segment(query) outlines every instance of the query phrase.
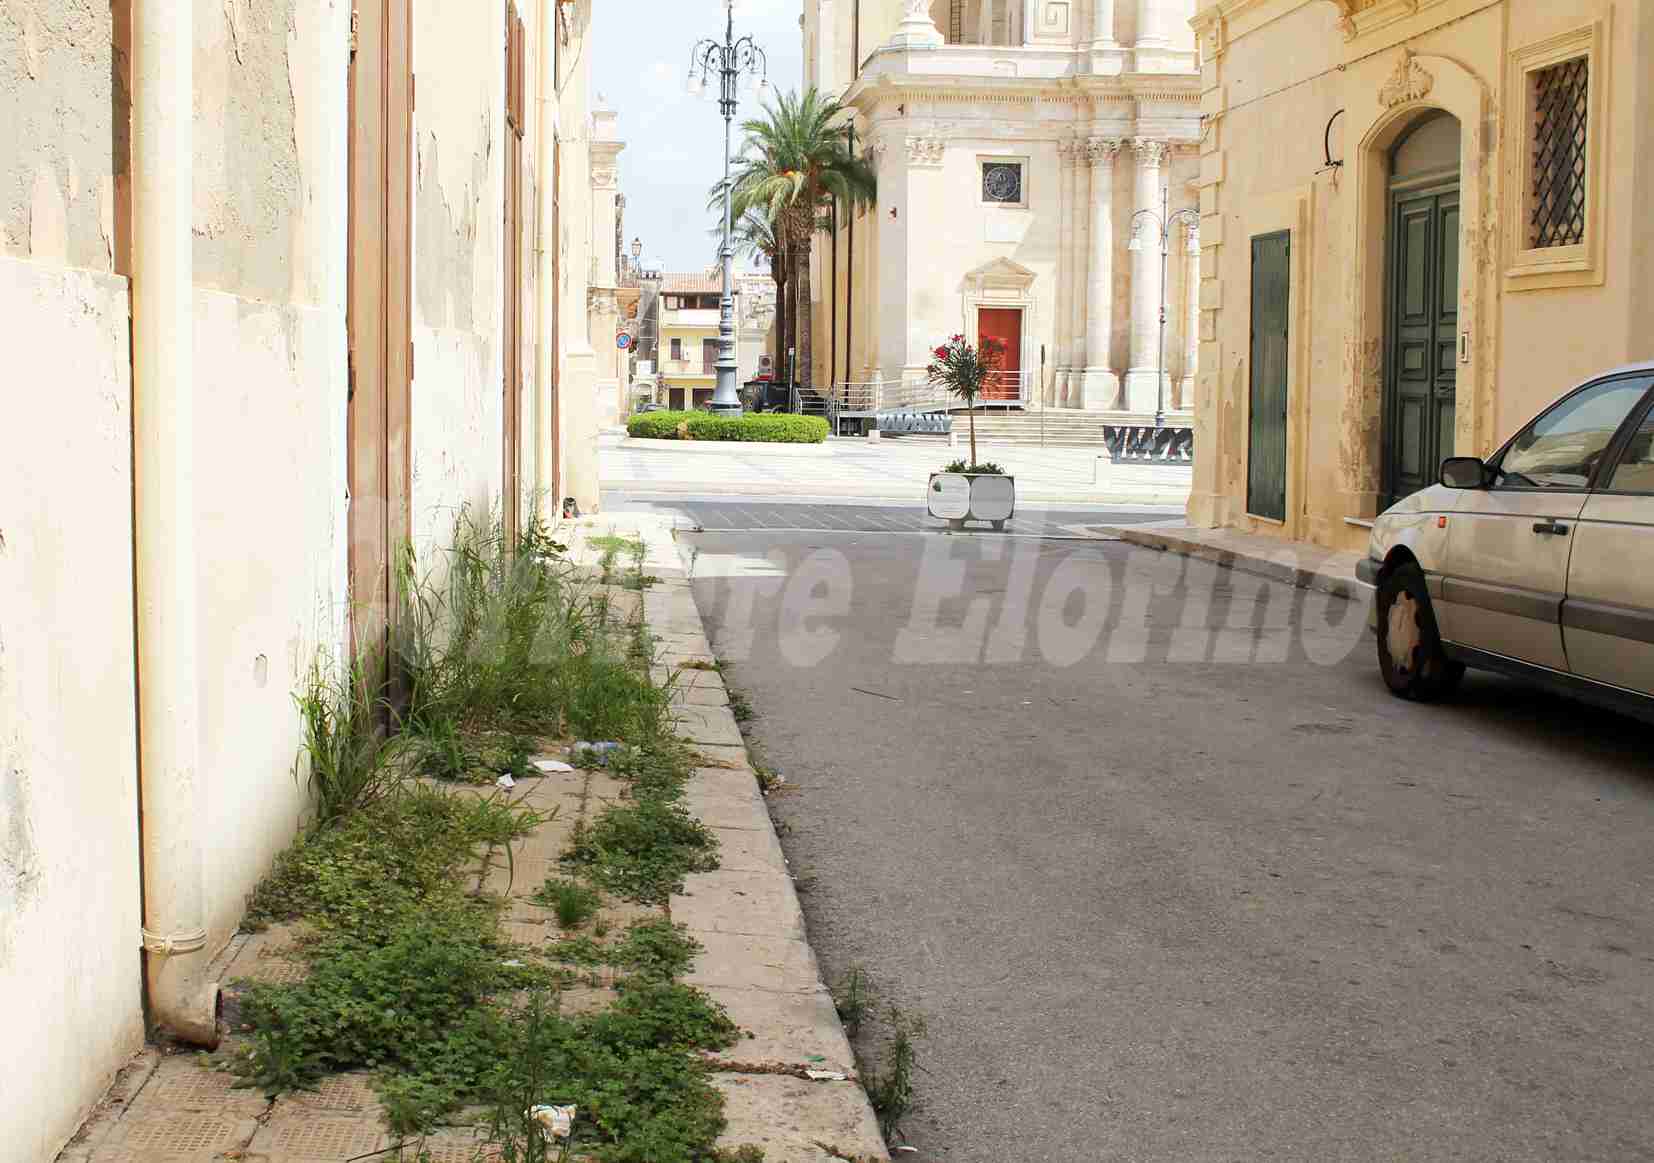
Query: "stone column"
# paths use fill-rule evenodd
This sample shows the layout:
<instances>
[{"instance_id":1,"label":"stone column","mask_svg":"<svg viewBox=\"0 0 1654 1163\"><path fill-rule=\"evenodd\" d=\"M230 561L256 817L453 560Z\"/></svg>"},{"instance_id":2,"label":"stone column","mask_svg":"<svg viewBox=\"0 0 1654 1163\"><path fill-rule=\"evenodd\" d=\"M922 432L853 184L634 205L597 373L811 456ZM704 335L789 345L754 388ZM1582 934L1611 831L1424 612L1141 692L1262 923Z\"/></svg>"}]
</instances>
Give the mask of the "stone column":
<instances>
[{"instance_id":1,"label":"stone column","mask_svg":"<svg viewBox=\"0 0 1654 1163\"><path fill-rule=\"evenodd\" d=\"M904 16L887 47L898 49L927 48L941 47L946 39L931 19L928 0L904 0Z\"/></svg>"},{"instance_id":2,"label":"stone column","mask_svg":"<svg viewBox=\"0 0 1654 1163\"><path fill-rule=\"evenodd\" d=\"M1137 0L1137 25L1136 48L1165 49L1170 45L1168 0Z\"/></svg>"},{"instance_id":3,"label":"stone column","mask_svg":"<svg viewBox=\"0 0 1654 1163\"><path fill-rule=\"evenodd\" d=\"M1133 53L1136 71L1146 73L1159 73L1181 70L1190 66L1181 62L1173 49L1172 35L1174 28L1182 19L1182 11L1173 11L1179 0L1138 0L1137 35Z\"/></svg>"},{"instance_id":4,"label":"stone column","mask_svg":"<svg viewBox=\"0 0 1654 1163\"><path fill-rule=\"evenodd\" d=\"M1112 324L1113 256L1116 243L1112 213L1114 165L1121 143L1118 139L1096 138L1087 142L1087 156L1091 171L1089 261L1086 327L1085 365L1080 396L1080 406L1089 410L1110 409L1117 407L1120 381L1108 364Z\"/></svg>"},{"instance_id":5,"label":"stone column","mask_svg":"<svg viewBox=\"0 0 1654 1163\"><path fill-rule=\"evenodd\" d=\"M1075 365L1071 357L1072 296L1075 283L1073 271L1080 258L1073 245L1077 212L1075 180L1079 142L1064 140L1058 143L1060 174L1060 236L1062 243L1059 253L1058 276L1053 315L1051 361L1054 370L1052 392L1054 406L1069 407L1071 395L1070 384Z\"/></svg>"},{"instance_id":6,"label":"stone column","mask_svg":"<svg viewBox=\"0 0 1654 1163\"><path fill-rule=\"evenodd\" d=\"M1184 412L1191 410L1199 360L1200 282L1200 252L1198 227L1190 223L1186 228L1187 241L1186 250L1187 255L1185 281L1185 344L1183 376L1178 388L1175 409Z\"/></svg>"},{"instance_id":7,"label":"stone column","mask_svg":"<svg viewBox=\"0 0 1654 1163\"><path fill-rule=\"evenodd\" d=\"M1137 169L1134 203L1135 211L1153 211L1139 219L1136 235L1141 248L1133 254L1131 305L1131 352L1125 387L1125 406L1129 411L1152 416L1159 400L1159 328L1162 305L1161 246L1161 164L1167 148L1163 141L1140 138L1133 140Z\"/></svg>"},{"instance_id":8,"label":"stone column","mask_svg":"<svg viewBox=\"0 0 1654 1163\"><path fill-rule=\"evenodd\" d=\"M1090 44L1091 51L1112 50L1118 46L1114 36L1115 22L1115 0L1092 0L1092 38Z\"/></svg>"},{"instance_id":9,"label":"stone column","mask_svg":"<svg viewBox=\"0 0 1654 1163\"><path fill-rule=\"evenodd\" d=\"M1092 196L1087 141L1077 139L1074 143L1074 213L1072 230L1067 248L1070 256L1070 289L1068 363L1071 369L1068 404L1072 408L1082 408L1084 369L1087 363L1087 315L1090 220L1088 210Z\"/></svg>"}]
</instances>

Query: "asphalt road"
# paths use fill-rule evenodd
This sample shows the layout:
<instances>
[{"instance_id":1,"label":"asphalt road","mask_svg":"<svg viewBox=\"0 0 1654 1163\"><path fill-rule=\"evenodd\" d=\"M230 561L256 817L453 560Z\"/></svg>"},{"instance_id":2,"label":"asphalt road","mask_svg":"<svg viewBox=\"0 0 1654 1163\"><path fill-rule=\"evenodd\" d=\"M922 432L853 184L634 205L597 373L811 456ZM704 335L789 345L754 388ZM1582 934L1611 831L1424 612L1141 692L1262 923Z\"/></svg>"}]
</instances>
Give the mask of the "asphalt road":
<instances>
[{"instance_id":1,"label":"asphalt road","mask_svg":"<svg viewBox=\"0 0 1654 1163\"><path fill-rule=\"evenodd\" d=\"M934 533L947 529L946 521L930 517L923 506L858 504L839 501L775 501L751 496L675 498L639 497L617 492L605 494L605 511L645 510L677 512L704 531L761 530L816 530L836 532ZM1005 535L1051 537L1089 536L1091 527L1180 519L1182 509L1142 506L1127 507L1109 506L1059 507L1023 504L1001 532ZM987 535L995 532L986 523L972 522L965 532Z\"/></svg>"},{"instance_id":2,"label":"asphalt road","mask_svg":"<svg viewBox=\"0 0 1654 1163\"><path fill-rule=\"evenodd\" d=\"M694 535L697 599L733 681L759 710L754 736L787 783L771 800L828 980L864 965L892 1001L929 1017L907 1159L978 1163L1018 1160L1621 1160L1654 1158L1654 793L1647 728L1492 677L1471 675L1453 705L1416 707L1385 694L1355 605L1118 543L772 530Z\"/></svg>"}]
</instances>

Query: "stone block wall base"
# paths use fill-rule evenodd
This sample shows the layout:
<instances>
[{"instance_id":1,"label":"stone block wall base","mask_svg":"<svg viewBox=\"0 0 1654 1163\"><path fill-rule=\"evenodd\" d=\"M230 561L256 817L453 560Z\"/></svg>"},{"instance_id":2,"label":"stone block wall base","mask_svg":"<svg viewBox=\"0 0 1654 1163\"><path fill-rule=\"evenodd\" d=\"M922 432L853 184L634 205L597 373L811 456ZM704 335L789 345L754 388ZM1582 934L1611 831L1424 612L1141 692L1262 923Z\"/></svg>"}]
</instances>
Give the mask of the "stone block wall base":
<instances>
[{"instance_id":1,"label":"stone block wall base","mask_svg":"<svg viewBox=\"0 0 1654 1163\"><path fill-rule=\"evenodd\" d=\"M1169 409L1172 403L1170 378L1158 376L1154 368L1144 369L1132 369L1127 372L1124 384L1123 405L1126 410L1134 412L1145 412L1152 415L1160 406L1163 398L1165 407ZM1165 393L1164 397L1160 393L1163 385Z\"/></svg>"},{"instance_id":2,"label":"stone block wall base","mask_svg":"<svg viewBox=\"0 0 1654 1163\"><path fill-rule=\"evenodd\" d=\"M1086 369L1080 377L1079 406L1088 411L1100 411L1116 409L1120 401L1120 380L1117 374L1105 369Z\"/></svg>"}]
</instances>

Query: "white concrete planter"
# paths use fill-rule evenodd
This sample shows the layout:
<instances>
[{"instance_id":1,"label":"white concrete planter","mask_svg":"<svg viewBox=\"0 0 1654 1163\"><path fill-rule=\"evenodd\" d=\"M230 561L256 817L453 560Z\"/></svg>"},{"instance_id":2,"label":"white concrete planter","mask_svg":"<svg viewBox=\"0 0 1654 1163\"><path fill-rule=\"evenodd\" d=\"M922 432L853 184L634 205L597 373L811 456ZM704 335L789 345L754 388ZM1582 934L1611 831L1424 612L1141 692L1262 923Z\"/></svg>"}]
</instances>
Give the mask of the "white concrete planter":
<instances>
[{"instance_id":1,"label":"white concrete planter","mask_svg":"<svg viewBox=\"0 0 1654 1163\"><path fill-rule=\"evenodd\" d=\"M1014 515L1015 499L1014 477L1000 474L970 474L940 472L931 474L927 491L928 512L931 516L948 521L954 529L962 528L966 521L978 521L992 524L995 529L1002 529L1006 521Z\"/></svg>"}]
</instances>

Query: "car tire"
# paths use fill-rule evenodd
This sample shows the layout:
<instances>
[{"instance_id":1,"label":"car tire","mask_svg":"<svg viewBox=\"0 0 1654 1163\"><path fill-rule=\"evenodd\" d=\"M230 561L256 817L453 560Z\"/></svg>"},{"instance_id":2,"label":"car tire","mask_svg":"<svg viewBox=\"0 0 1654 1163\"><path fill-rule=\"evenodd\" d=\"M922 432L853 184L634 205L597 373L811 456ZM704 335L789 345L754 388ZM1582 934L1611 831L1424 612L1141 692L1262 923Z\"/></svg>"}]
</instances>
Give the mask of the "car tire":
<instances>
[{"instance_id":1,"label":"car tire","mask_svg":"<svg viewBox=\"0 0 1654 1163\"><path fill-rule=\"evenodd\" d=\"M1445 655L1424 575L1416 564L1408 563L1392 569L1381 577L1377 588L1377 650L1380 669L1389 691L1399 697L1422 702L1437 700L1452 692L1463 676L1465 668Z\"/></svg>"}]
</instances>

